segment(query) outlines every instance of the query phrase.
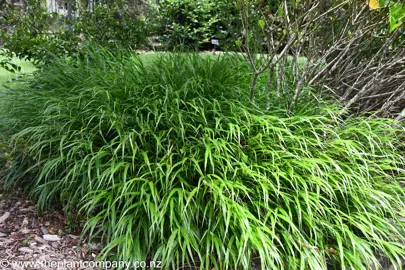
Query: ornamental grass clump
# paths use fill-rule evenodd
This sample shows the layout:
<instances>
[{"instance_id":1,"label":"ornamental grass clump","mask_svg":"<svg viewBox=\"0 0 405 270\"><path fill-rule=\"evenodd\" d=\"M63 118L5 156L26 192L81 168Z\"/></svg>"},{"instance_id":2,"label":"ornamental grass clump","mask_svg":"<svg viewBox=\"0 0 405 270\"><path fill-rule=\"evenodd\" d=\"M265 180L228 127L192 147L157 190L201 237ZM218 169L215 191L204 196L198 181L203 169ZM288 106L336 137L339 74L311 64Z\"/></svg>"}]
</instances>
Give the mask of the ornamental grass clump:
<instances>
[{"instance_id":1,"label":"ornamental grass clump","mask_svg":"<svg viewBox=\"0 0 405 270\"><path fill-rule=\"evenodd\" d=\"M249 72L241 59L227 56L215 57L202 57L194 54L164 55L150 62L137 58L116 58L104 51L94 51L82 62L57 61L15 88L1 92L1 132L11 137L8 164L1 175L6 186L24 186L43 208L60 201L67 210L79 208L86 221L86 232L102 240L104 248L98 259L137 260L160 260L164 269L177 269L184 266L193 266L203 269L249 269L254 261L262 269L325 269L333 266L339 269L367 269L379 263L378 256L384 253L393 264L400 265L400 257L404 255L404 225L399 221L398 214L404 207L404 155L399 146L404 137L404 129L387 119L343 118L332 107L320 106L315 100L296 113L286 114L276 102L265 111L249 103Z\"/></svg>"}]
</instances>

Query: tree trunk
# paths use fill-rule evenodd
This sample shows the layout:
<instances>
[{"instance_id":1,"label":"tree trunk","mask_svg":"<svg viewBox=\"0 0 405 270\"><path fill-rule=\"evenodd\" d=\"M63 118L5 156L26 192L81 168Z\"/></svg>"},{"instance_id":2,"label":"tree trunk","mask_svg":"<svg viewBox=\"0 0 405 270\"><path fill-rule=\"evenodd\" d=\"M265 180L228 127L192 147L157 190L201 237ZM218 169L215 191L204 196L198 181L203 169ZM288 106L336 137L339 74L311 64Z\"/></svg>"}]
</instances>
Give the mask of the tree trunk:
<instances>
[{"instance_id":1,"label":"tree trunk","mask_svg":"<svg viewBox=\"0 0 405 270\"><path fill-rule=\"evenodd\" d=\"M258 73L254 73L252 76L252 79L250 89L250 100L253 104L254 103L255 97L255 90L257 79L259 75Z\"/></svg>"}]
</instances>

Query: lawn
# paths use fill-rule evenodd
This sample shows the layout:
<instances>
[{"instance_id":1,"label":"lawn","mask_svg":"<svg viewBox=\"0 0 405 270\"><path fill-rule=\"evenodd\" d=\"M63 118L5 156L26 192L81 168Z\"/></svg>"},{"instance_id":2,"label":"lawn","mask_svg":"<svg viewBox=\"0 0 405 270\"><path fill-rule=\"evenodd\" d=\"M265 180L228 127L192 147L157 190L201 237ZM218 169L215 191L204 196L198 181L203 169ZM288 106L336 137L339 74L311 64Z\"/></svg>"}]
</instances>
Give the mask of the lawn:
<instances>
[{"instance_id":1,"label":"lawn","mask_svg":"<svg viewBox=\"0 0 405 270\"><path fill-rule=\"evenodd\" d=\"M5 69L0 67L0 88L1 90L3 84L11 81L21 75L25 74L29 74L36 70L36 67L30 62L25 60L17 59L19 58L14 58L12 62L13 63L18 65L22 68L20 72L14 73L10 72ZM157 59L159 55L163 55L165 53L147 53L139 55L139 59L144 63L150 63ZM207 55L215 56L211 54L204 54L204 58ZM133 59L135 60L137 57L134 56ZM2 60L1 56L0 60Z\"/></svg>"},{"instance_id":2,"label":"lawn","mask_svg":"<svg viewBox=\"0 0 405 270\"><path fill-rule=\"evenodd\" d=\"M14 58L12 62L17 65L21 66L21 72L15 73L10 72L5 69L0 67L0 90L3 86L2 85L7 82L11 82L14 79L23 74L31 73L36 69L33 64L28 61L17 59L19 58Z\"/></svg>"}]
</instances>

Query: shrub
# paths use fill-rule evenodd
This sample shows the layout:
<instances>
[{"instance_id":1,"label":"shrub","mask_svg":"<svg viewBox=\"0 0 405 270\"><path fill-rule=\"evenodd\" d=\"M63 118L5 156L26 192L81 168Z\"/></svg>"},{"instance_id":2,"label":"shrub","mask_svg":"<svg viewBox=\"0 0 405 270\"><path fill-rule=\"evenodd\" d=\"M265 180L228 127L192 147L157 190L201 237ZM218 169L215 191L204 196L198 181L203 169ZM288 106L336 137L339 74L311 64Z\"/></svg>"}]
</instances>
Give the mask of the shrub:
<instances>
[{"instance_id":1,"label":"shrub","mask_svg":"<svg viewBox=\"0 0 405 270\"><path fill-rule=\"evenodd\" d=\"M79 47L78 46L80 39L72 32L68 31L65 20L61 19L56 13L47 13L41 4L36 0L29 0L27 4L19 9L10 9L1 20L2 25L8 26L7 29L0 30L0 36L4 44L1 54L10 58L16 56L21 59L26 59L36 64L50 61L54 55L60 56L77 55ZM16 70L17 67L10 65L10 60L9 63L0 65L6 68L9 64L10 68Z\"/></svg>"},{"instance_id":2,"label":"shrub","mask_svg":"<svg viewBox=\"0 0 405 270\"><path fill-rule=\"evenodd\" d=\"M27 4L20 9L9 9L0 20L0 24L5 25L4 29L0 29L0 36L4 45L0 55L7 56L0 61L0 66L12 71L17 71L19 67L12 63L11 59L15 56L21 59L25 59L37 64L46 63L52 60L54 56L63 57L82 57L83 41L96 43L115 51L143 48L146 44L148 35L150 31L141 15L135 12L141 8L133 3L130 9L125 1L118 5L104 1L100 1L90 9L89 7L80 5L76 7L77 16L68 15L64 17L55 13L49 13L38 0L29 0Z\"/></svg>"},{"instance_id":3,"label":"shrub","mask_svg":"<svg viewBox=\"0 0 405 270\"><path fill-rule=\"evenodd\" d=\"M1 132L12 136L10 166L1 174L6 186L25 185L42 207L60 199L68 209L79 207L87 217L87 230L93 237L100 236L105 246L99 259L112 258L129 261L150 259L162 260L164 268L192 265L206 269L249 268L256 259L263 269L326 269L327 264L342 268L365 269L378 263L376 255L384 252L392 262L399 264L399 256L403 256L404 226L398 221L397 212L404 207L404 193L400 183L404 178L404 157L398 146L404 138L404 129L385 119L342 118L331 108L319 107L314 100L298 113L289 115L275 102L267 112L251 105L247 91L249 84L248 67L238 58L189 55L170 55L159 57L153 62L115 58L107 52L96 49L85 62L72 63L62 60L46 67L32 79L14 89L1 92Z\"/></svg>"},{"instance_id":4,"label":"shrub","mask_svg":"<svg viewBox=\"0 0 405 270\"><path fill-rule=\"evenodd\" d=\"M186 46L190 46L197 49L203 45L207 45L213 37L221 39L221 46L228 44L230 46L237 37L231 35L240 35L237 33L232 33L233 25L239 15L232 1L224 0L217 1L197 0L188 0L184 1L172 0L164 0L159 2L152 19L157 26L156 33L163 45L169 48Z\"/></svg>"},{"instance_id":5,"label":"shrub","mask_svg":"<svg viewBox=\"0 0 405 270\"><path fill-rule=\"evenodd\" d=\"M89 39L111 50L118 48L123 49L138 49L143 48L146 44L150 30L141 15L131 11L129 7L119 6L115 3L110 3L106 1L95 6L92 10L86 9L82 9L77 19L73 25L74 30L77 35L82 34L85 39Z\"/></svg>"},{"instance_id":6,"label":"shrub","mask_svg":"<svg viewBox=\"0 0 405 270\"><path fill-rule=\"evenodd\" d=\"M292 56L293 60L292 68L296 84L291 90L294 96L298 96L307 86L326 85L334 91L344 105L343 111L363 115L395 118L402 121L405 119L405 104L403 67L405 63L405 41L404 36L405 6L402 1L325 1L321 2L301 1L282 1L276 14L269 8L263 9L263 16L252 20L249 11L251 7L250 1L242 1L240 6L243 25L242 37L237 41L247 60L251 63L252 78L251 101L255 98L255 83L259 75L266 72L268 78L276 77L277 82L285 81L284 68L287 58ZM303 57L307 59L306 64L301 67L298 60ZM280 83L278 83L280 96L286 93ZM257 52L261 54L261 62L256 56ZM296 101L293 97L292 104Z\"/></svg>"}]
</instances>

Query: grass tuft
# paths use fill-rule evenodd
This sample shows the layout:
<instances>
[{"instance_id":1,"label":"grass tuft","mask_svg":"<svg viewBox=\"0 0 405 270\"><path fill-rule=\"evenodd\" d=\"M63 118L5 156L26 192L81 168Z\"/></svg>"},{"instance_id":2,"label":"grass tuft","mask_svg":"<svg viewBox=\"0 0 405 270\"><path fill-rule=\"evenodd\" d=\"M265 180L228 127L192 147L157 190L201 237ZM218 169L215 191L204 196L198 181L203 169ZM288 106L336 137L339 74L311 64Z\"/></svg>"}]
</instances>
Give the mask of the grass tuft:
<instances>
[{"instance_id":1,"label":"grass tuft","mask_svg":"<svg viewBox=\"0 0 405 270\"><path fill-rule=\"evenodd\" d=\"M1 174L6 187L25 186L44 208L61 201L67 209L80 209L87 219L86 230L93 237L101 237L105 246L99 259L140 260L151 259L163 261L163 268L175 268L187 265L207 269L249 269L253 261L258 261L263 269L325 269L332 266L342 269L369 269L370 265L378 265L376 254L386 254L393 263L400 265L400 256L405 256L402 245L405 241L404 226L398 219L398 212L404 208L404 156L399 146L404 137L404 129L387 119L341 118L333 107L319 107L319 101L304 99L298 110L286 113L283 105L275 101L267 112L249 103L248 98L249 73L246 65L239 58L227 56L203 57L192 54L162 55L150 62L134 56L119 60L104 50L94 50L84 62L57 61L15 88L0 92L1 108L0 131L11 137L6 168Z\"/></svg>"}]
</instances>

